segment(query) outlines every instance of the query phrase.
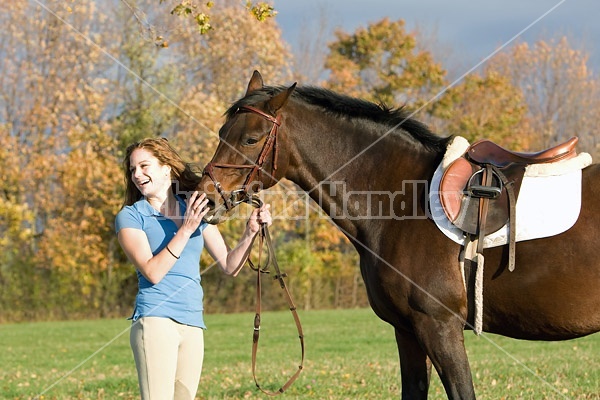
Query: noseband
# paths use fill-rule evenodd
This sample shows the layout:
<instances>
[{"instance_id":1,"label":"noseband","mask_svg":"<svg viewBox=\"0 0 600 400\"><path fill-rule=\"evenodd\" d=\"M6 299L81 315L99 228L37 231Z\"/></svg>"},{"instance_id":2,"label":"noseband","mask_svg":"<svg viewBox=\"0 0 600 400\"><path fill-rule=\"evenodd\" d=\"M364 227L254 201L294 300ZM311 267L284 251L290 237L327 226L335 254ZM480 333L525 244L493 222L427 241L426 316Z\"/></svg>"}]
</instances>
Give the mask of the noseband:
<instances>
[{"instance_id":1,"label":"noseband","mask_svg":"<svg viewBox=\"0 0 600 400\"><path fill-rule=\"evenodd\" d=\"M273 151L273 174L277 167L277 146L276 141L278 128L280 125L280 115L274 117L252 106L242 106L235 112L250 112L261 116L273 124L260 153L256 161L252 164L233 164L209 162L205 167L203 174L208 176L212 181L217 191L223 199L226 210L229 211L241 203L247 202L250 197L249 186L259 174L268 155L271 150ZM227 197L220 183L215 179L214 172L214 168L250 169L241 188L233 191Z\"/></svg>"}]
</instances>

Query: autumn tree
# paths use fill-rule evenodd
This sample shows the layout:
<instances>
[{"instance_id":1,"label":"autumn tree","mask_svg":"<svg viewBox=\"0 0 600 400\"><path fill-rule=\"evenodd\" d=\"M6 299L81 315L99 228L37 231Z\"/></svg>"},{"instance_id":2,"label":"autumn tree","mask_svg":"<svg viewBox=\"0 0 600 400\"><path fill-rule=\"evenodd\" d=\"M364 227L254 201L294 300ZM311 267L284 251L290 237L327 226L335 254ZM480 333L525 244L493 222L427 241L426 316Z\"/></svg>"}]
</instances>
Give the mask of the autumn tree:
<instances>
[{"instance_id":1,"label":"autumn tree","mask_svg":"<svg viewBox=\"0 0 600 400\"><path fill-rule=\"evenodd\" d=\"M321 210L316 210L317 205L311 201L305 218L299 221L294 232L298 237L293 241L287 241L281 250L281 258L294 269L294 276L298 276L298 287L294 287L296 295L303 300L302 304L304 309L364 307L368 306L365 287L360 273L358 253L329 217Z\"/></svg>"},{"instance_id":2,"label":"autumn tree","mask_svg":"<svg viewBox=\"0 0 600 400\"><path fill-rule=\"evenodd\" d=\"M9 127L5 124L0 124L0 311L0 323L16 318L23 318L28 306L33 303L33 294L31 288L40 284L41 277L36 271L33 246L35 229L35 223L34 212L30 205L24 201L26 193L23 187L19 156L21 151L16 137L9 134Z\"/></svg>"},{"instance_id":3,"label":"autumn tree","mask_svg":"<svg viewBox=\"0 0 600 400\"><path fill-rule=\"evenodd\" d=\"M117 60L114 65L115 74L111 75L107 106L114 105L109 115L112 119L112 130L118 138L120 148L124 150L126 146L145 137L158 136L170 136L175 133L177 121L184 116L178 106L183 92L187 86L185 71L177 63L172 61L173 53L171 49L153 45L145 39L134 22L134 18L129 10L122 2L117 2L118 7L109 13L113 28L118 34L114 55ZM162 26L166 26L170 16L159 14L154 19Z\"/></svg>"},{"instance_id":4,"label":"autumn tree","mask_svg":"<svg viewBox=\"0 0 600 400\"><path fill-rule=\"evenodd\" d=\"M533 137L531 144L533 150L548 147L568 139L573 136L579 136L581 148L595 154L599 154L596 128L600 107L600 83L589 65L589 56L586 51L573 48L565 36L549 40L541 40L532 45L525 43L519 43L493 59L489 67L510 78L512 84L521 90L528 109L527 115Z\"/></svg>"},{"instance_id":5,"label":"autumn tree","mask_svg":"<svg viewBox=\"0 0 600 400\"><path fill-rule=\"evenodd\" d=\"M527 106L520 88L513 85L509 77L502 75L498 72L491 69L484 69L483 73L474 73L467 75L461 83L452 88L448 89L444 95L451 105L440 109L433 105L434 113L439 118L434 122L439 130L451 134L462 136L471 142L484 138L490 139L507 148L522 149L528 146L530 138L530 128L526 119Z\"/></svg>"},{"instance_id":6,"label":"autumn tree","mask_svg":"<svg viewBox=\"0 0 600 400\"><path fill-rule=\"evenodd\" d=\"M3 36L0 82L2 82L0 102L3 142L14 149L18 157L10 156L2 159L2 168L12 186L9 202L16 210L11 222L18 225L8 229L21 229L20 243L11 242L10 254L16 249L32 249L17 253L18 262L1 265L3 269L24 268L13 270L12 279L4 282L2 291L17 294L14 290L18 287L21 295L18 307L7 305L6 310L12 313L14 318L31 317L37 312L52 313L51 309L64 299L60 290L68 290L74 297L81 294L80 287L96 282L83 282L74 277L68 267L57 258L49 261L46 244L51 243L54 248L70 248L69 243L77 241L77 248L92 254L96 248L64 221L71 217L64 201L70 195L77 196L79 192L65 193L61 188L61 169L65 167L66 156L73 146L67 131L78 124L80 128L93 124L97 96L97 92L102 90L102 77L95 72L101 69L100 51L86 44L85 37L96 27L93 23L94 5L88 2L80 2L72 9L64 8L62 2L52 2L47 6L55 10L53 16L39 5L19 2L9 6L2 18L8 19L2 24ZM25 282L19 278L24 272L31 279Z\"/></svg>"},{"instance_id":7,"label":"autumn tree","mask_svg":"<svg viewBox=\"0 0 600 400\"><path fill-rule=\"evenodd\" d=\"M324 65L331 71L327 84L332 89L352 96L364 98L378 103L382 102L390 106L410 105L417 108L429 101L444 87L446 73L440 64L435 62L429 52L417 49L415 33L406 32L404 20L392 21L386 18L378 22L370 24L367 28L358 28L352 35L339 30L335 32L336 40L329 45L330 52Z\"/></svg>"},{"instance_id":8,"label":"autumn tree","mask_svg":"<svg viewBox=\"0 0 600 400\"><path fill-rule=\"evenodd\" d=\"M403 20L393 22L384 19L365 28L360 28L352 35L340 31L336 33L337 40L329 46L331 51L326 63L331 72L328 85L338 91L395 107L404 106L415 113L414 117L424 122L441 135L460 135L472 140L486 137L508 146L517 146L521 144L520 140L514 139L522 136L526 106L519 88L511 80L500 72L489 69L473 73L453 85L446 80L446 70L419 41L424 35L423 31L407 32Z\"/></svg>"}]
</instances>

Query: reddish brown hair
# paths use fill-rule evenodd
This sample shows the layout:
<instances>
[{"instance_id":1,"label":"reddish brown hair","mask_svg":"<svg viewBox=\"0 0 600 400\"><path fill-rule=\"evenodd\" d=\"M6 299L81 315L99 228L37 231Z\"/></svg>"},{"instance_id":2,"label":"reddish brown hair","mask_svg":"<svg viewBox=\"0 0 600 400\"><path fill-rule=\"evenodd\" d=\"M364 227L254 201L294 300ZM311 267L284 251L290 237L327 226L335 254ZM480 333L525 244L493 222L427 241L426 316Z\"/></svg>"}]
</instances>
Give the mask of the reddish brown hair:
<instances>
[{"instance_id":1,"label":"reddish brown hair","mask_svg":"<svg viewBox=\"0 0 600 400\"><path fill-rule=\"evenodd\" d=\"M171 167L172 191L176 194L183 192L195 191L202 176L195 172L195 167L192 163L185 162L173 148L165 138L146 138L127 147L125 156L123 162L123 168L126 186L124 205L131 205L143 197L133 182L131 168L130 157L134 150L139 149L143 149L150 152L153 156L157 158L160 164Z\"/></svg>"}]
</instances>

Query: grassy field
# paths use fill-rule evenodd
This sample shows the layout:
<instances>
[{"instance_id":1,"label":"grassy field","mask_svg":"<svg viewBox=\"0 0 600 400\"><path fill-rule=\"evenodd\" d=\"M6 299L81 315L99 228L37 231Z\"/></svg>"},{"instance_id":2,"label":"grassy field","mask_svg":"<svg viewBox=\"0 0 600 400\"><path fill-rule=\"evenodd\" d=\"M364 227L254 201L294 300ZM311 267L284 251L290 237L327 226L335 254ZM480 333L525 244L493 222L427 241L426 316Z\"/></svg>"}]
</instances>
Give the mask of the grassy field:
<instances>
[{"instance_id":1,"label":"grassy field","mask_svg":"<svg viewBox=\"0 0 600 400\"><path fill-rule=\"evenodd\" d=\"M128 342L129 322L124 320L111 320L33 323L0 325L0 399L138 399L135 369ZM392 328L375 317L370 309L300 312L306 343L305 369L299 378L279 399L392 399L400 396L399 370ZM600 334L564 342L537 342L519 341L492 335L478 337L467 331L465 335L478 399L600 399ZM198 399L255 399L268 398L256 389L251 372L252 314L206 315L209 328L205 333L206 353ZM289 312L268 312L263 314L258 361L258 378L261 386L275 391L296 369L300 359L300 349L294 323ZM433 373L430 399L446 399L439 377Z\"/></svg>"}]
</instances>

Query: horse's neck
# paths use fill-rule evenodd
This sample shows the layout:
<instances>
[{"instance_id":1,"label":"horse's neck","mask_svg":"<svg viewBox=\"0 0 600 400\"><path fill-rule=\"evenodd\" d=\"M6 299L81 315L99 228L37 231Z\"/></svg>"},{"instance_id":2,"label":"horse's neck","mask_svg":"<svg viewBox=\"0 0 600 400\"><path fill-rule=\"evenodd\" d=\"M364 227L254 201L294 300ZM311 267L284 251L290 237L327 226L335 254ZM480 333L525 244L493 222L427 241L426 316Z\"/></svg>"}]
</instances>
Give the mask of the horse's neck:
<instances>
[{"instance_id":1,"label":"horse's neck","mask_svg":"<svg viewBox=\"0 0 600 400\"><path fill-rule=\"evenodd\" d=\"M314 119L319 122L312 125L295 121L295 125L304 127L294 133L290 141L292 143L290 168L286 177L296 183L306 191L310 193L314 192L319 184L337 182L343 182L353 190L385 190L395 186L400 182L407 180L428 179L429 170L434 171L433 162L439 156L426 150L424 146L418 143L407 134L387 132L385 127L378 132L370 132L363 128L330 116L323 116ZM319 118L330 118L330 123L319 121Z\"/></svg>"},{"instance_id":2,"label":"horse's neck","mask_svg":"<svg viewBox=\"0 0 600 400\"><path fill-rule=\"evenodd\" d=\"M286 177L300 186L348 235L356 237L361 225L370 220L368 216L374 211L374 202L389 202L382 207L399 208L400 201L413 201L412 193L417 187L406 187L405 182L422 182L424 186L433 173L435 154L426 151L422 145L415 143L413 139L395 134L361 131L354 125L336 120L328 124L321 121L313 126L306 126L303 131L295 132L295 136L290 173ZM407 199L400 199L399 192Z\"/></svg>"}]
</instances>

